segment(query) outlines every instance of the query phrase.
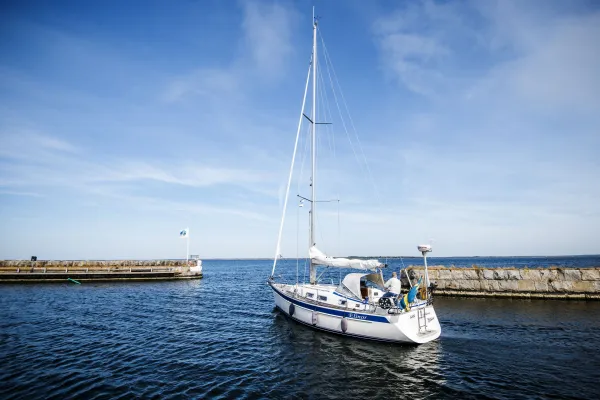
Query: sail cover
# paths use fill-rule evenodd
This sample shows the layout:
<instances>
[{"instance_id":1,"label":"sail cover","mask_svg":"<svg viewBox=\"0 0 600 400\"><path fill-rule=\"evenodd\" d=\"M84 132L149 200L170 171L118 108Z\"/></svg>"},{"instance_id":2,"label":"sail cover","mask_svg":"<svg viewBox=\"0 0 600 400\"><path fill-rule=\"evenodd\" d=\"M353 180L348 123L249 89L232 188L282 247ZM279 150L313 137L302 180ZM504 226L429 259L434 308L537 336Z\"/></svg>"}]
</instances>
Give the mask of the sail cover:
<instances>
[{"instance_id":1,"label":"sail cover","mask_svg":"<svg viewBox=\"0 0 600 400\"><path fill-rule=\"evenodd\" d=\"M330 257L325 254L314 246L309 249L309 256L314 264L332 267L345 268L350 268L362 270L373 270L385 267L385 265L377 260L366 260L358 259L338 258Z\"/></svg>"}]
</instances>

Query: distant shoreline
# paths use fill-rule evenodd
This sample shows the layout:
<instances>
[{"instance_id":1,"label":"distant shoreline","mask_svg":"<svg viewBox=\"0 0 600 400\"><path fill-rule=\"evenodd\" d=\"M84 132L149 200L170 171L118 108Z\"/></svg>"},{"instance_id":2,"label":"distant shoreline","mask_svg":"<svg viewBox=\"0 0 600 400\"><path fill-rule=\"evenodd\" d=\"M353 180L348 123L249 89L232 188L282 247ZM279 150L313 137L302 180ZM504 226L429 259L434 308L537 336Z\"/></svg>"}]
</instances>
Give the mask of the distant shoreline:
<instances>
[{"instance_id":1,"label":"distant shoreline","mask_svg":"<svg viewBox=\"0 0 600 400\"><path fill-rule=\"evenodd\" d=\"M600 254L585 254L581 255L540 255L518 256L441 256L429 255L428 259L465 259L488 258L503 259L521 258L525 259L530 258L572 258L595 257L600 257ZM230 258L226 257L200 258L204 261L262 261L273 260L273 257L263 257L253 258L236 257ZM372 259L422 259L422 256L363 256L352 255L348 256L339 256L349 258ZM182 261L186 259L178 258L124 258L118 260L123 261L141 261L164 260ZM48 261L52 260L73 261L112 261L117 260L113 258L101 259L56 259L46 259L38 258L37 261ZM1 259L0 262L17 261L30 261L27 259ZM278 260L294 260L298 259L297 257L283 257ZM308 257L300 257L299 259L308 259Z\"/></svg>"}]
</instances>

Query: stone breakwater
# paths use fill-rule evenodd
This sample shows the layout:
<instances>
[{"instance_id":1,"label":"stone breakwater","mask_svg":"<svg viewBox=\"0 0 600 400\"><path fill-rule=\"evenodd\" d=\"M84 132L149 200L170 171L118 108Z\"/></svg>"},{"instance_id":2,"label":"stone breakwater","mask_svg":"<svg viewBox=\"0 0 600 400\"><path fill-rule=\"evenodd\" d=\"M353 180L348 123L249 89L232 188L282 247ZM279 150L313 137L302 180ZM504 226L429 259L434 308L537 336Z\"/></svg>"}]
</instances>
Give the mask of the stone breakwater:
<instances>
[{"instance_id":1,"label":"stone breakwater","mask_svg":"<svg viewBox=\"0 0 600 400\"><path fill-rule=\"evenodd\" d=\"M564 268L560 267L540 268L483 268L479 267L463 268L456 268L439 266L428 267L430 282L437 284L434 294L452 296L497 297L577 299L589 299L600 300L600 268ZM423 266L409 266L408 271L413 283L423 275L424 270ZM404 272L402 278L403 285L409 285Z\"/></svg>"},{"instance_id":2,"label":"stone breakwater","mask_svg":"<svg viewBox=\"0 0 600 400\"><path fill-rule=\"evenodd\" d=\"M189 271L191 266L195 266L196 262L191 260L187 263L183 260L43 260L37 261L15 260L0 260L0 282L42 282L63 281L70 278L83 281L94 280L98 281L115 280L159 280L182 279L193 279L202 278L202 272Z\"/></svg>"},{"instance_id":3,"label":"stone breakwater","mask_svg":"<svg viewBox=\"0 0 600 400\"><path fill-rule=\"evenodd\" d=\"M160 266L165 266L169 267L182 266L186 265L185 260L41 260L37 261L19 260L0 260L0 268L13 268L17 267L26 268L32 268L57 267L62 268L66 267L70 268L77 267L96 267L100 268L113 267L126 268L141 266L141 267Z\"/></svg>"}]
</instances>

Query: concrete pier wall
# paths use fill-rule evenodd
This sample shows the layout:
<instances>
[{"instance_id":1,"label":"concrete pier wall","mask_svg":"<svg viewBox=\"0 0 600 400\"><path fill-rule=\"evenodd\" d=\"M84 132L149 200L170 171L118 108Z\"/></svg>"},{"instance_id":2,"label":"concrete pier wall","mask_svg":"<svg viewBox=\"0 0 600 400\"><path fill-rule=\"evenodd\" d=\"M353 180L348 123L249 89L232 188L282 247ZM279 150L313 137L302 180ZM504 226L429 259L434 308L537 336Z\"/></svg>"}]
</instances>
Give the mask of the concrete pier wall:
<instances>
[{"instance_id":1,"label":"concrete pier wall","mask_svg":"<svg viewBox=\"0 0 600 400\"><path fill-rule=\"evenodd\" d=\"M185 260L43 260L37 261L15 260L0 260L0 282L56 282L66 280L70 278L80 281L147 280L202 279L202 273L190 272L190 267L196 264L196 260L191 260L186 264Z\"/></svg>"},{"instance_id":2,"label":"concrete pier wall","mask_svg":"<svg viewBox=\"0 0 600 400\"><path fill-rule=\"evenodd\" d=\"M433 266L428 268L430 281L436 284L435 295L493 297L544 298L581 299L593 299L600 300L600 268L563 268L559 267L541 268L483 268L479 267L463 268L449 268L442 266ZM423 266L409 266L408 271L413 283L423 275L424 270ZM409 285L406 276L402 272L402 279L403 285Z\"/></svg>"},{"instance_id":3,"label":"concrete pier wall","mask_svg":"<svg viewBox=\"0 0 600 400\"><path fill-rule=\"evenodd\" d=\"M178 266L183 266L186 264L185 260L172 260L164 259L162 260L40 260L36 261L20 260L0 260L0 268L32 268L56 267L60 268L71 267L96 267L100 268L111 267L134 267L169 266L173 267Z\"/></svg>"}]
</instances>

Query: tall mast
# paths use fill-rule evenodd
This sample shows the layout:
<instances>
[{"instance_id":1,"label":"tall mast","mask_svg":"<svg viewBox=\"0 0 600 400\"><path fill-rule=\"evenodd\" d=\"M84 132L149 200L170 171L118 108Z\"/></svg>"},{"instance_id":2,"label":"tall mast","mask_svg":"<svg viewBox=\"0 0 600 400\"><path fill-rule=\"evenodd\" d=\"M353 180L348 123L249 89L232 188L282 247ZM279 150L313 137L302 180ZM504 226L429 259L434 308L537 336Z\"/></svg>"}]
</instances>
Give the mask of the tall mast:
<instances>
[{"instance_id":1,"label":"tall mast","mask_svg":"<svg viewBox=\"0 0 600 400\"><path fill-rule=\"evenodd\" d=\"M315 225L316 199L316 191L315 193L316 181L315 177L316 169L316 111L317 113L316 102L317 74L317 20L314 15L314 6L313 8L313 78L312 109L312 124L311 147L312 165L311 182L312 192L311 196L310 225L310 247L315 246ZM310 284L316 284L316 268L311 259L310 266Z\"/></svg>"}]
</instances>

